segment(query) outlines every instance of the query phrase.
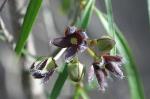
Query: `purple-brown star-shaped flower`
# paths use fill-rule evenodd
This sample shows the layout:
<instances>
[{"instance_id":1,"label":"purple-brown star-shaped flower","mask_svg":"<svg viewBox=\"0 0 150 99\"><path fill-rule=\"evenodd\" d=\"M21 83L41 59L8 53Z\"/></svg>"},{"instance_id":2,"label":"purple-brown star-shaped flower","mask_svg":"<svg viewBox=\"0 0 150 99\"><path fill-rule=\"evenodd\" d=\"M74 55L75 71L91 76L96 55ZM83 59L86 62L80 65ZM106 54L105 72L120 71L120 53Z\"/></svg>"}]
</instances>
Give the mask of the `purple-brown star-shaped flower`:
<instances>
[{"instance_id":1,"label":"purple-brown star-shaped flower","mask_svg":"<svg viewBox=\"0 0 150 99\"><path fill-rule=\"evenodd\" d=\"M65 59L68 60L72 59L78 51L78 50L82 52L87 48L86 40L88 37L86 33L87 32L81 31L83 30L78 29L74 26L70 26L66 28L65 35L64 37L56 38L50 42L56 46L63 48L67 48L65 56Z\"/></svg>"},{"instance_id":2,"label":"purple-brown star-shaped flower","mask_svg":"<svg viewBox=\"0 0 150 99\"><path fill-rule=\"evenodd\" d=\"M90 68L89 70L89 74L88 78L89 82L94 79L94 73L96 77L99 85L100 85L100 90L105 91L105 89L107 86L107 78L109 74L109 72L110 72L117 77L122 79L124 77L123 73L120 68L120 67L122 63L122 58L119 56L113 56L107 55L103 55L102 57L102 61L100 62L94 62Z\"/></svg>"},{"instance_id":3,"label":"purple-brown star-shaped flower","mask_svg":"<svg viewBox=\"0 0 150 99\"><path fill-rule=\"evenodd\" d=\"M44 59L44 60L38 62L34 62L30 68L30 72L31 72L33 77L37 79L42 79L43 81L42 80L43 83L47 82L53 73L54 73L56 66L52 66L54 67L50 69L47 71L42 70L44 69L48 61L48 59Z\"/></svg>"}]
</instances>

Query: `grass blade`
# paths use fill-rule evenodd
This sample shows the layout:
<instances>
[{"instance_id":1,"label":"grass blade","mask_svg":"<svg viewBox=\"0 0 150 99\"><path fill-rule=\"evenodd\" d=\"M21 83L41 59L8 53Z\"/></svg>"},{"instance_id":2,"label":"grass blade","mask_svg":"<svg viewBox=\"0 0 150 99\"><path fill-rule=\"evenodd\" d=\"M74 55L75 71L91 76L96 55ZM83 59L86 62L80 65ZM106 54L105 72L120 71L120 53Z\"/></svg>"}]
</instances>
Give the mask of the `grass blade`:
<instances>
[{"instance_id":1,"label":"grass blade","mask_svg":"<svg viewBox=\"0 0 150 99\"><path fill-rule=\"evenodd\" d=\"M125 67L127 74L128 81L130 89L131 95L131 99L144 99L144 93L140 78L136 67L136 64L132 55L131 50L129 47L127 42L124 36L123 35L123 34L114 23L114 27L116 32L116 43L117 43L116 45L118 50L121 55L122 53L122 57L123 55L127 61L127 64L126 62ZM96 13L103 25L107 32L109 33L108 21L107 20L106 15L96 8L94 9Z\"/></svg>"},{"instance_id":2,"label":"grass blade","mask_svg":"<svg viewBox=\"0 0 150 99\"><path fill-rule=\"evenodd\" d=\"M59 75L55 83L51 93L49 99L57 99L58 95L59 95L64 84L68 76L67 67L67 63L64 64L64 69L63 70Z\"/></svg>"},{"instance_id":3,"label":"grass blade","mask_svg":"<svg viewBox=\"0 0 150 99\"><path fill-rule=\"evenodd\" d=\"M147 0L148 11L149 23L150 25L150 0Z\"/></svg>"},{"instance_id":4,"label":"grass blade","mask_svg":"<svg viewBox=\"0 0 150 99\"><path fill-rule=\"evenodd\" d=\"M108 32L110 33L114 40L115 40L115 31L113 23L114 22L112 8L112 4L111 0L105 0L105 2L107 13L107 18L109 30ZM116 55L116 46L112 49L111 53L112 55Z\"/></svg>"},{"instance_id":5,"label":"grass blade","mask_svg":"<svg viewBox=\"0 0 150 99\"><path fill-rule=\"evenodd\" d=\"M79 20L78 24L77 22L78 26L79 27L83 29L86 29L90 21L92 15L93 9L95 2L95 0L89 0L82 14L81 19L82 20Z\"/></svg>"},{"instance_id":6,"label":"grass blade","mask_svg":"<svg viewBox=\"0 0 150 99\"><path fill-rule=\"evenodd\" d=\"M15 52L19 55L20 55L23 48L29 35L33 24L35 20L38 13L40 6L41 8L42 0L30 0L26 13L24 18L23 25L22 25L19 39L16 45Z\"/></svg>"},{"instance_id":7,"label":"grass blade","mask_svg":"<svg viewBox=\"0 0 150 99\"><path fill-rule=\"evenodd\" d=\"M113 18L112 7L111 0L105 0L105 3L107 11L107 18L109 30L109 34L110 33L114 34L115 31L113 25Z\"/></svg>"}]
</instances>

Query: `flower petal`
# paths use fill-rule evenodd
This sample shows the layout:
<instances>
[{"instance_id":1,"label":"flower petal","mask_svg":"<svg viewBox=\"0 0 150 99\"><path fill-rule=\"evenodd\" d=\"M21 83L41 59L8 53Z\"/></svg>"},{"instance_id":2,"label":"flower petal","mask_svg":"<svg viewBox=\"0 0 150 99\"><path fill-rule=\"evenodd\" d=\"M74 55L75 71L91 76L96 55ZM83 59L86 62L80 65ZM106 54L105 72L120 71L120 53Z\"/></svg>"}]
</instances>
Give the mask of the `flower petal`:
<instances>
[{"instance_id":1,"label":"flower petal","mask_svg":"<svg viewBox=\"0 0 150 99\"><path fill-rule=\"evenodd\" d=\"M107 86L106 78L105 74L101 68L96 65L93 65L95 74L98 82L100 86L100 89L101 91L105 91L105 89Z\"/></svg>"},{"instance_id":2,"label":"flower petal","mask_svg":"<svg viewBox=\"0 0 150 99\"><path fill-rule=\"evenodd\" d=\"M107 70L103 68L102 69L102 70L105 76L108 77L109 75L108 70Z\"/></svg>"},{"instance_id":3,"label":"flower petal","mask_svg":"<svg viewBox=\"0 0 150 99\"><path fill-rule=\"evenodd\" d=\"M70 47L68 48L67 49L65 55L65 60L68 62L74 57L77 51L77 48L75 47Z\"/></svg>"},{"instance_id":4,"label":"flower petal","mask_svg":"<svg viewBox=\"0 0 150 99\"><path fill-rule=\"evenodd\" d=\"M117 77L121 78L121 80L124 76L123 73L117 64L118 63L112 62L110 63L105 65L105 67Z\"/></svg>"},{"instance_id":5,"label":"flower petal","mask_svg":"<svg viewBox=\"0 0 150 99\"><path fill-rule=\"evenodd\" d=\"M88 80L89 84L93 79L94 81L94 70L93 66L90 66L88 72Z\"/></svg>"},{"instance_id":6,"label":"flower petal","mask_svg":"<svg viewBox=\"0 0 150 99\"><path fill-rule=\"evenodd\" d=\"M41 78L45 77L44 73L41 72L41 70L36 70L32 72L32 76L37 79L41 79Z\"/></svg>"},{"instance_id":7,"label":"flower petal","mask_svg":"<svg viewBox=\"0 0 150 99\"><path fill-rule=\"evenodd\" d=\"M46 59L42 61L36 66L36 69L41 70L45 67L48 59Z\"/></svg>"},{"instance_id":8,"label":"flower petal","mask_svg":"<svg viewBox=\"0 0 150 99\"><path fill-rule=\"evenodd\" d=\"M62 37L60 38L56 38L52 41L50 42L56 46L63 48L71 46L70 39L66 37Z\"/></svg>"},{"instance_id":9,"label":"flower petal","mask_svg":"<svg viewBox=\"0 0 150 99\"><path fill-rule=\"evenodd\" d=\"M81 53L85 51L87 48L87 46L81 45L80 44L79 49Z\"/></svg>"},{"instance_id":10,"label":"flower petal","mask_svg":"<svg viewBox=\"0 0 150 99\"><path fill-rule=\"evenodd\" d=\"M30 70L31 70L35 68L35 62L31 65Z\"/></svg>"},{"instance_id":11,"label":"flower petal","mask_svg":"<svg viewBox=\"0 0 150 99\"><path fill-rule=\"evenodd\" d=\"M54 69L52 70L51 70L47 72L44 74L45 76L43 79L43 83L46 83L52 75L54 73Z\"/></svg>"},{"instance_id":12,"label":"flower petal","mask_svg":"<svg viewBox=\"0 0 150 99\"><path fill-rule=\"evenodd\" d=\"M119 67L117 63L113 62L112 63L114 67L116 76L122 79L124 78L123 72L122 71Z\"/></svg>"},{"instance_id":13,"label":"flower petal","mask_svg":"<svg viewBox=\"0 0 150 99\"><path fill-rule=\"evenodd\" d=\"M105 87L107 86L106 79L104 72L100 69L100 70L95 71L96 76L99 84L100 85L100 89L101 91L105 91Z\"/></svg>"},{"instance_id":14,"label":"flower petal","mask_svg":"<svg viewBox=\"0 0 150 99\"><path fill-rule=\"evenodd\" d=\"M78 29L74 26L68 26L66 29L65 34L66 36L71 34L76 33L74 32Z\"/></svg>"},{"instance_id":15,"label":"flower petal","mask_svg":"<svg viewBox=\"0 0 150 99\"><path fill-rule=\"evenodd\" d=\"M79 33L82 35L82 36L84 40L88 39L88 36L86 32L84 31Z\"/></svg>"},{"instance_id":16,"label":"flower petal","mask_svg":"<svg viewBox=\"0 0 150 99\"><path fill-rule=\"evenodd\" d=\"M122 62L122 57L118 56L114 56L104 55L103 57L105 61L110 62L108 61L115 62Z\"/></svg>"}]
</instances>

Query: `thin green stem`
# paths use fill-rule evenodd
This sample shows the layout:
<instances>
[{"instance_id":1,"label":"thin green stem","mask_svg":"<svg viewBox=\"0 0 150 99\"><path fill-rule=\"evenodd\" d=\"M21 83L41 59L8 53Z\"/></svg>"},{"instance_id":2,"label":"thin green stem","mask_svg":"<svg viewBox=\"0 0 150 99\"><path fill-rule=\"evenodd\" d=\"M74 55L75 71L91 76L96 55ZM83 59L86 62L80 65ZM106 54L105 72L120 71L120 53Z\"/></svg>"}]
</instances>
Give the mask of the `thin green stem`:
<instances>
[{"instance_id":1,"label":"thin green stem","mask_svg":"<svg viewBox=\"0 0 150 99\"><path fill-rule=\"evenodd\" d=\"M80 83L76 84L76 87L74 97L73 99L80 99L78 98L82 97L82 99L89 99L87 94L86 93L84 89L83 84L81 81Z\"/></svg>"},{"instance_id":2,"label":"thin green stem","mask_svg":"<svg viewBox=\"0 0 150 99\"><path fill-rule=\"evenodd\" d=\"M109 31L108 31L114 39L115 41L115 34L114 23L113 25L114 21L112 8L112 4L111 0L105 0L105 2L107 13L107 18L109 25L108 23ZM115 45L111 52L113 55L116 55L116 47Z\"/></svg>"},{"instance_id":3,"label":"thin green stem","mask_svg":"<svg viewBox=\"0 0 150 99\"><path fill-rule=\"evenodd\" d=\"M76 84L75 89L73 99L79 99L80 95L79 94L79 89L77 85Z\"/></svg>"},{"instance_id":4,"label":"thin green stem","mask_svg":"<svg viewBox=\"0 0 150 99\"><path fill-rule=\"evenodd\" d=\"M91 57L95 60L98 58L97 56L92 49L88 48L86 49L88 50L86 50Z\"/></svg>"},{"instance_id":5,"label":"thin green stem","mask_svg":"<svg viewBox=\"0 0 150 99\"><path fill-rule=\"evenodd\" d=\"M62 48L54 57L54 59L55 61L59 59L66 50L66 48Z\"/></svg>"}]
</instances>

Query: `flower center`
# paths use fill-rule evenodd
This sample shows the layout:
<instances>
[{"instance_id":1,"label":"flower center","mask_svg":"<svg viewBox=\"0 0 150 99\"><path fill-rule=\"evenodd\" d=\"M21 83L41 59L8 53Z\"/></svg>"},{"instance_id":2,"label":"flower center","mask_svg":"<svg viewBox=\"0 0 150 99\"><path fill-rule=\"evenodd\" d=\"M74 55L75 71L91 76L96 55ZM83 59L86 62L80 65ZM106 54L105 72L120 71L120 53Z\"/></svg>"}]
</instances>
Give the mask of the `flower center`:
<instances>
[{"instance_id":1,"label":"flower center","mask_svg":"<svg viewBox=\"0 0 150 99\"><path fill-rule=\"evenodd\" d=\"M72 37L70 41L71 43L72 44L78 45L76 44L78 43L77 38L73 37L73 39Z\"/></svg>"}]
</instances>

